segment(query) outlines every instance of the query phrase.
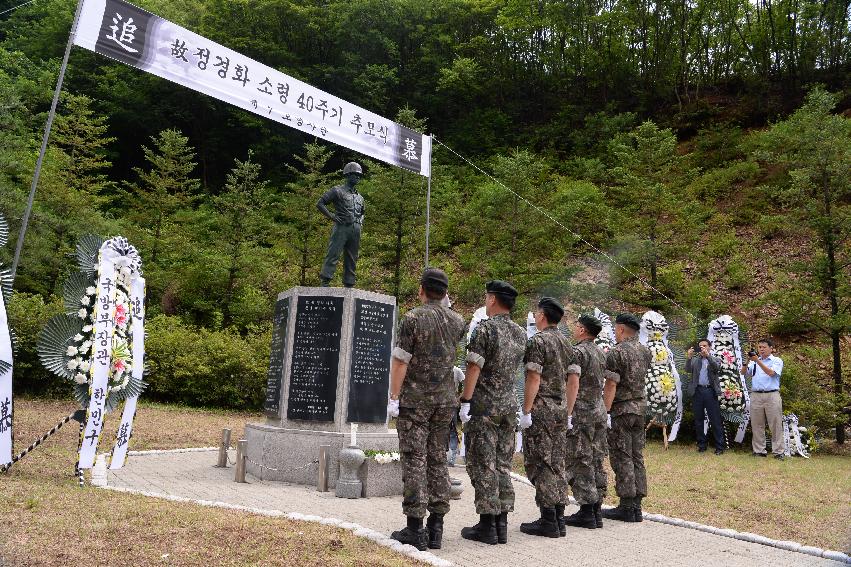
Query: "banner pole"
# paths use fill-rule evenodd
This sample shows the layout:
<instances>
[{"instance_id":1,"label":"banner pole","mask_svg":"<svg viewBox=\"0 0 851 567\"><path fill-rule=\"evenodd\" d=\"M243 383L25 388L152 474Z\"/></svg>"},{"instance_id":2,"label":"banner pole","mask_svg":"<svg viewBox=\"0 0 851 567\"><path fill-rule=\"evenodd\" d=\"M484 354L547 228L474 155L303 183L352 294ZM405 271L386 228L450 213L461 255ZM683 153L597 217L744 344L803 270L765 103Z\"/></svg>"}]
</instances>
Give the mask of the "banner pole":
<instances>
[{"instance_id":1,"label":"banner pole","mask_svg":"<svg viewBox=\"0 0 851 567\"><path fill-rule=\"evenodd\" d=\"M25 236L34 201L35 194L46 150L51 129L59 99L71 49L73 44L83 3L83 0L78 0L75 14L65 51L52 102L44 132L40 151L31 185L28 201L17 240L11 272L12 286L15 279Z\"/></svg>"},{"instance_id":2,"label":"banner pole","mask_svg":"<svg viewBox=\"0 0 851 567\"><path fill-rule=\"evenodd\" d=\"M434 147L432 143L429 155L429 172L427 184L426 222L425 245L425 268L429 268L430 224L430 210L431 188L432 173L431 169L432 165L432 154L434 150Z\"/></svg>"}]
</instances>

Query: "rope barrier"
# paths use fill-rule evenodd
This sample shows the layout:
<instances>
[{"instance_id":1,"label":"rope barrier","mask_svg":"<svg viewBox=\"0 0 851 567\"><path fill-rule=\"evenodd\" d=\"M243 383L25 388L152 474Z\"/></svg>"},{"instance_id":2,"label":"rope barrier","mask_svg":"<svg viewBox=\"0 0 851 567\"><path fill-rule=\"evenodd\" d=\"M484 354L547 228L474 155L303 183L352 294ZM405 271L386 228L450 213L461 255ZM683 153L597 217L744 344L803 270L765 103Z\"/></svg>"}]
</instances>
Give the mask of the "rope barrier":
<instances>
[{"instance_id":1,"label":"rope barrier","mask_svg":"<svg viewBox=\"0 0 851 567\"><path fill-rule=\"evenodd\" d=\"M0 473L6 472L15 463L32 451L60 429L68 422L75 418L76 412L73 412L64 418L46 433L39 438L23 451L13 457L11 462L0 466Z\"/></svg>"}]
</instances>

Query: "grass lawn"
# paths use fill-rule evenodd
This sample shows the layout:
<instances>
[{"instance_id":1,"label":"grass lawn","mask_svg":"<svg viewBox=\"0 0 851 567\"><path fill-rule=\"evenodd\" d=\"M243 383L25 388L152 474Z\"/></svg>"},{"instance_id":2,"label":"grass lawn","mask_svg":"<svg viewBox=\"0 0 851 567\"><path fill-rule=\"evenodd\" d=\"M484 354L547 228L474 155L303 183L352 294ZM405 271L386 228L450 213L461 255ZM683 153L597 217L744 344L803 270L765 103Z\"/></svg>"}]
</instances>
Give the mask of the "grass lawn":
<instances>
[{"instance_id":1,"label":"grass lawn","mask_svg":"<svg viewBox=\"0 0 851 567\"><path fill-rule=\"evenodd\" d=\"M316 524L159 500L91 488L79 489L73 474L79 426L73 421L0 477L0 513L8 520L0 524L0 565L30 566L101 565L250 565L325 566L422 565L346 531ZM135 423L131 450L208 446L217 444L223 427L231 427L234 440L238 439L247 420L260 420L259 414L207 411L141 403ZM15 448L17 453L75 408L71 402L18 399L15 406ZM108 421L106 435L113 436L118 417Z\"/></svg>"},{"instance_id":2,"label":"grass lawn","mask_svg":"<svg viewBox=\"0 0 851 567\"><path fill-rule=\"evenodd\" d=\"M714 455L711 450L698 454L695 446L672 443L666 452L659 441L650 440L644 452L649 495L642 503L643 510L715 526L756 533L775 539L799 541L805 544L851 553L851 457L819 454L810 459L794 458L778 461L772 458L756 458L751 456L750 448L730 451L721 456ZM614 505L618 501L614 491L614 474L606 462L610 482L607 503ZM516 455L515 470L523 474L522 456Z\"/></svg>"}]
</instances>

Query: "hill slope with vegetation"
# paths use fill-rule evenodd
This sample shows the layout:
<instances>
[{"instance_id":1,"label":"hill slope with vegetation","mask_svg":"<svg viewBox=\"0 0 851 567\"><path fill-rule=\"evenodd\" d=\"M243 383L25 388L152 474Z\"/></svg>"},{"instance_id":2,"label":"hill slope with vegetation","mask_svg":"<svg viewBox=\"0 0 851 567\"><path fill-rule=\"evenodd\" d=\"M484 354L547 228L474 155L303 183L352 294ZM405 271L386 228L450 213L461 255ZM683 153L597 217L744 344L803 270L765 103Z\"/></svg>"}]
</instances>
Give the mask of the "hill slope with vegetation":
<instances>
[{"instance_id":1,"label":"hill slope with vegetation","mask_svg":"<svg viewBox=\"0 0 851 567\"><path fill-rule=\"evenodd\" d=\"M321 2L270 0L138 1L141 7L347 100L436 136L432 185L431 263L447 270L458 309L468 315L478 306L487 279L510 279L523 294L517 317L541 294L557 294L576 311L597 306L609 311L659 309L678 326L680 344L697 336L714 315L730 312L753 337L769 333L782 338L785 402L804 421L841 437L849 418L849 399L842 386L851 377L851 249L851 166L851 33L848 2L835 1L575 2L362 0ZM422 177L395 170L90 52L74 49L10 306L20 345L15 371L17 391L40 393L64 390L40 366L33 352L40 325L61 308L58 298L76 241L82 234L125 235L142 251L148 284L151 397L203 405L257 407L262 401L273 297L292 285L316 285L329 227L313 206L321 192L339 180L343 163L362 159L367 210L358 286L397 295L404 308L412 306L424 257L425 187ZM0 16L0 211L19 229L41 135L74 8L71 0L42 0Z\"/></svg>"}]
</instances>

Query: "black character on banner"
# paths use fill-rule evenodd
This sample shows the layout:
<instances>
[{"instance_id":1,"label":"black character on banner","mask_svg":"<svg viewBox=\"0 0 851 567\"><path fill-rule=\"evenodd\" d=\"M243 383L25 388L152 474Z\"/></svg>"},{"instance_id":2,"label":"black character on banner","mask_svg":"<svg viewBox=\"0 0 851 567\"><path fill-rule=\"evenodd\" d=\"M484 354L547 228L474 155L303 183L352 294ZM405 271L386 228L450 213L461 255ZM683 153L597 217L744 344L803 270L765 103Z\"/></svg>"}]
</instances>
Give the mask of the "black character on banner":
<instances>
[{"instance_id":1,"label":"black character on banner","mask_svg":"<svg viewBox=\"0 0 851 567\"><path fill-rule=\"evenodd\" d=\"M206 70L210 57L210 49L199 48L194 55L200 59L197 64L199 69Z\"/></svg>"},{"instance_id":2,"label":"black character on banner","mask_svg":"<svg viewBox=\"0 0 851 567\"><path fill-rule=\"evenodd\" d=\"M175 39L173 44L171 46L171 53L173 57L177 59L181 59L186 62L189 60L185 56L188 50L186 46L185 42L178 39Z\"/></svg>"},{"instance_id":3,"label":"black character on banner","mask_svg":"<svg viewBox=\"0 0 851 567\"><path fill-rule=\"evenodd\" d=\"M238 64L235 68L235 74L231 79L235 81L242 82L243 88L247 82L251 82L248 77L248 66L243 67L243 66Z\"/></svg>"},{"instance_id":4,"label":"black character on banner","mask_svg":"<svg viewBox=\"0 0 851 567\"><path fill-rule=\"evenodd\" d=\"M223 58L219 56L215 56L217 61L213 66L221 67L217 72L218 76L223 79L227 78L227 72L229 68L230 62L228 57Z\"/></svg>"}]
</instances>

